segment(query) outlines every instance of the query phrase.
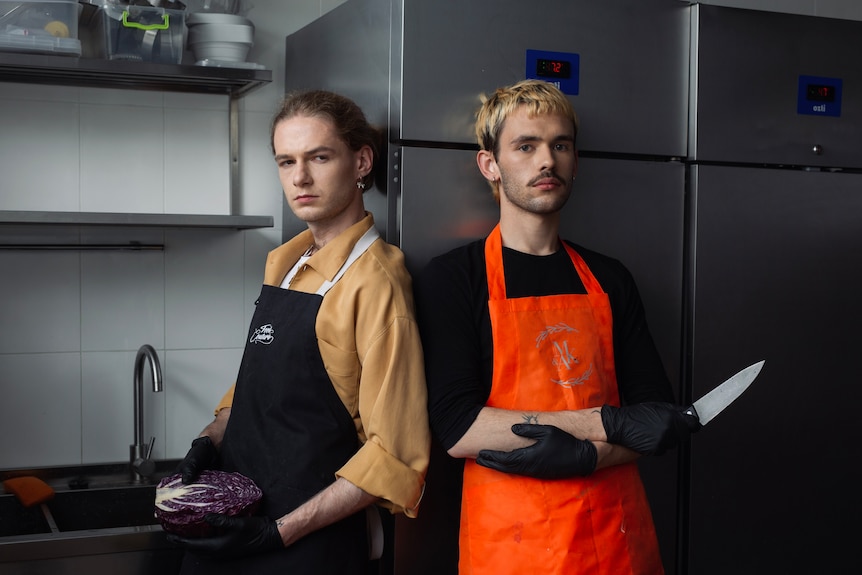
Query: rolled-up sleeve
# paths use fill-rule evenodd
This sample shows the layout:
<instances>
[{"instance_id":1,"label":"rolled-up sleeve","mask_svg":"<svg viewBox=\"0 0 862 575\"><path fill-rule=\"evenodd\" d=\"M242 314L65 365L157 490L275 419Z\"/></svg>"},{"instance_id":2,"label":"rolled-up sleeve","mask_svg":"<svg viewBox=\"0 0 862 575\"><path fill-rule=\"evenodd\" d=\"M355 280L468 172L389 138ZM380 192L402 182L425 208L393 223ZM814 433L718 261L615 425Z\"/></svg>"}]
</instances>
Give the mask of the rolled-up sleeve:
<instances>
[{"instance_id":1,"label":"rolled-up sleeve","mask_svg":"<svg viewBox=\"0 0 862 575\"><path fill-rule=\"evenodd\" d=\"M220 411L226 408L232 407L234 397L235 389L235 384L230 386L230 387L217 405L214 410L214 416L218 416Z\"/></svg>"},{"instance_id":2,"label":"rolled-up sleeve","mask_svg":"<svg viewBox=\"0 0 862 575\"><path fill-rule=\"evenodd\" d=\"M383 506L396 513L402 512L409 517L415 517L424 491L424 479L429 459L430 443L423 355L417 326L413 317L398 316L377 333L371 334L367 349L359 349L362 368L358 398L359 415L365 440L362 448L336 473L365 491L382 499Z\"/></svg>"}]
</instances>

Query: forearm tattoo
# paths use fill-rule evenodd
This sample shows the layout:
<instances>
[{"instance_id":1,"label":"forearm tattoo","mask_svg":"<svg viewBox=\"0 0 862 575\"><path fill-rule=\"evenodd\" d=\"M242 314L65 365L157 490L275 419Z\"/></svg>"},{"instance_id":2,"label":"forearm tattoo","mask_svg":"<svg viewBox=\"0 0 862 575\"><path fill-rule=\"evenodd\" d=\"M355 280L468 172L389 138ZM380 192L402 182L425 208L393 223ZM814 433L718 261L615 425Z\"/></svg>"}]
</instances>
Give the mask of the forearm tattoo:
<instances>
[{"instance_id":1,"label":"forearm tattoo","mask_svg":"<svg viewBox=\"0 0 862 575\"><path fill-rule=\"evenodd\" d=\"M530 414L525 412L522 416L524 423L529 424L539 424L539 414L537 413Z\"/></svg>"}]
</instances>

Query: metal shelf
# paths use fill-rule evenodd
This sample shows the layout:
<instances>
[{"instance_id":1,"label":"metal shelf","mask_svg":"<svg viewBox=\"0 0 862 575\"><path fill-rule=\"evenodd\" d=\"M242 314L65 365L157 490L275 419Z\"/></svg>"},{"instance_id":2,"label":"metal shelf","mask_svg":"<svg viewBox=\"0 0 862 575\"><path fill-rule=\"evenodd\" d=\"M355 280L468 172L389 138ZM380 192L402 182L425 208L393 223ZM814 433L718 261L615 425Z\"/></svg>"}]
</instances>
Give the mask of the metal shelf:
<instances>
[{"instance_id":1,"label":"metal shelf","mask_svg":"<svg viewBox=\"0 0 862 575\"><path fill-rule=\"evenodd\" d=\"M0 81L108 88L226 94L235 98L240 97L272 81L272 72L268 70L187 65L177 65L81 58L62 56L0 52Z\"/></svg>"},{"instance_id":2,"label":"metal shelf","mask_svg":"<svg viewBox=\"0 0 862 575\"><path fill-rule=\"evenodd\" d=\"M270 82L273 75L270 70L131 62L49 55L9 53L0 52L0 82L15 82L86 87L222 94L230 96L230 110L229 114L231 158L238 158L238 122L237 99ZM208 228L249 229L274 226L272 216L118 213L20 211L0 211L0 225L95 226L172 228ZM231 194L236 189L237 169L234 160L231 166Z\"/></svg>"},{"instance_id":3,"label":"metal shelf","mask_svg":"<svg viewBox=\"0 0 862 575\"><path fill-rule=\"evenodd\" d=\"M175 214L127 213L72 212L23 211L0 210L0 225L95 226L175 228L211 228L248 229L273 227L274 221L272 216Z\"/></svg>"}]
</instances>

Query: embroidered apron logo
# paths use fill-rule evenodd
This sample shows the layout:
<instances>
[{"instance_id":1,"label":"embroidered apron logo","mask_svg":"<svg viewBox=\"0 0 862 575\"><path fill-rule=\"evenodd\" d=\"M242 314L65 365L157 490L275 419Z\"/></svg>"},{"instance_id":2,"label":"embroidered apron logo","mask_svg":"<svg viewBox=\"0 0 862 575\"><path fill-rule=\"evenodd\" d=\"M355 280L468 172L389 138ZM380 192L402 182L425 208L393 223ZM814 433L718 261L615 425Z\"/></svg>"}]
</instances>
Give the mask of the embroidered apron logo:
<instances>
[{"instance_id":1,"label":"embroidered apron logo","mask_svg":"<svg viewBox=\"0 0 862 575\"><path fill-rule=\"evenodd\" d=\"M248 343L261 343L267 345L271 344L274 340L274 329L271 324L265 324L255 330Z\"/></svg>"},{"instance_id":2,"label":"embroidered apron logo","mask_svg":"<svg viewBox=\"0 0 862 575\"><path fill-rule=\"evenodd\" d=\"M556 371L562 375L572 371L575 367L581 363L580 358L571 351L567 340L557 341L551 341L550 336L570 332L578 333L578 330L562 322L551 326L547 326L536 338L536 349L546 340L551 342L553 357L550 362L556 367ZM589 379L593 372L593 367L591 363L586 371L574 378L562 377L560 379L550 379L556 384L566 387L571 387L577 385L582 385Z\"/></svg>"}]
</instances>

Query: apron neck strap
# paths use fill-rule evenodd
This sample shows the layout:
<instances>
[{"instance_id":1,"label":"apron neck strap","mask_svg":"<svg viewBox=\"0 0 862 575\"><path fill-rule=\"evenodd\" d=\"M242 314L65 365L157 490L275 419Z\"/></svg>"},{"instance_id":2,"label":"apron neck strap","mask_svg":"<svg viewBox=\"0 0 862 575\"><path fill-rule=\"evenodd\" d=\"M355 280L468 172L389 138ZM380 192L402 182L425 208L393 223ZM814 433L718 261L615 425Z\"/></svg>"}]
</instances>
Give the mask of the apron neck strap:
<instances>
[{"instance_id":1,"label":"apron neck strap","mask_svg":"<svg viewBox=\"0 0 862 575\"><path fill-rule=\"evenodd\" d=\"M489 290L490 299L507 299L506 291L505 276L502 263L502 240L499 223L497 224L486 239L485 246L486 271ZM579 254L564 241L560 239L561 244L569 256L588 294L603 293L603 289Z\"/></svg>"},{"instance_id":2,"label":"apron neck strap","mask_svg":"<svg viewBox=\"0 0 862 575\"><path fill-rule=\"evenodd\" d=\"M379 238L379 234L375 226L372 225L355 244L351 252L340 269L331 280L324 281L316 293L317 295L324 296L346 272L353 263Z\"/></svg>"}]
</instances>

